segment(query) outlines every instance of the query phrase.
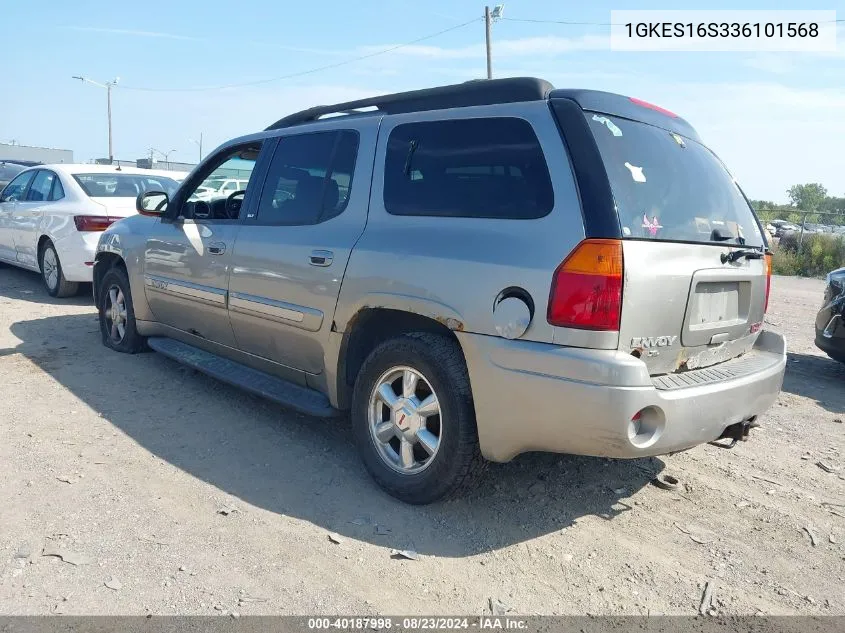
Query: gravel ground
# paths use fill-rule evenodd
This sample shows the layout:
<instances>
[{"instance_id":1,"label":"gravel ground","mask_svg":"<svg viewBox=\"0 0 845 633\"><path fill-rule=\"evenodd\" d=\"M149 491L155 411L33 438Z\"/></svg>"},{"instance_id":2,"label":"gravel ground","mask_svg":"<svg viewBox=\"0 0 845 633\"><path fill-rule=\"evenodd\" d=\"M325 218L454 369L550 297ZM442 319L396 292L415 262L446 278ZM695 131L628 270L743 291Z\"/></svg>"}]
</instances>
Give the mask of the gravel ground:
<instances>
[{"instance_id":1,"label":"gravel ground","mask_svg":"<svg viewBox=\"0 0 845 633\"><path fill-rule=\"evenodd\" d=\"M823 289L819 280L775 278L768 322L788 337L790 356L783 394L750 439L730 452L707 445L669 458L623 461L534 454L492 467L478 490L465 498L427 507L408 507L383 494L368 478L353 448L346 423L318 421L295 414L200 375L154 353L130 356L109 352L99 342L95 312L86 295L69 300L50 300L35 275L4 267L0 275L0 614L317 614L480 614L488 611L491 597L518 614L692 614L698 611L706 582L712 585L714 614L845 614L845 423L845 369L821 355L812 345L812 325ZM681 489L667 492L648 483L658 471L681 479ZM415 549L419 560L398 560L390 551Z\"/></svg>"}]
</instances>

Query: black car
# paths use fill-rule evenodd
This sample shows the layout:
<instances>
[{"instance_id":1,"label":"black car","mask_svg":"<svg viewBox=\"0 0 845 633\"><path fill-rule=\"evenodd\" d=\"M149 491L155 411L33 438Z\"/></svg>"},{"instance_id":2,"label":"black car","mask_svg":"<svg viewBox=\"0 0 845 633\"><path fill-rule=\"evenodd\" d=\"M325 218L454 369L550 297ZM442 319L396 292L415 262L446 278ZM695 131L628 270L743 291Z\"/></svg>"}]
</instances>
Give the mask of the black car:
<instances>
[{"instance_id":1,"label":"black car","mask_svg":"<svg viewBox=\"0 0 845 633\"><path fill-rule=\"evenodd\" d=\"M845 267L830 272L827 276L823 305L817 316L815 325L816 335L815 342L817 347L823 351L834 360L845 363L845 309Z\"/></svg>"}]
</instances>

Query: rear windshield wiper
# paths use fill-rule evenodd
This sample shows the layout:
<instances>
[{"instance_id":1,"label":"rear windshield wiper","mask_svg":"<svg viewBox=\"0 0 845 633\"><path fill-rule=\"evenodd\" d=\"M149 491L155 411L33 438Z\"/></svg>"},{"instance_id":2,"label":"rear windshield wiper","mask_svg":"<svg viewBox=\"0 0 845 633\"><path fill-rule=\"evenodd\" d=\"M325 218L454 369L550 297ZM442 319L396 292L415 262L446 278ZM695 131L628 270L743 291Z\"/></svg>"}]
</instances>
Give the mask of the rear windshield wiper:
<instances>
[{"instance_id":1,"label":"rear windshield wiper","mask_svg":"<svg viewBox=\"0 0 845 633\"><path fill-rule=\"evenodd\" d=\"M727 253L721 253L721 261L723 264L728 262L733 263L743 257L750 260L753 259L763 259L763 252L756 250L737 250Z\"/></svg>"},{"instance_id":2,"label":"rear windshield wiper","mask_svg":"<svg viewBox=\"0 0 845 633\"><path fill-rule=\"evenodd\" d=\"M735 236L730 230L716 227L711 233L711 241L721 242L733 240L737 242L740 245L745 245L745 239L741 236Z\"/></svg>"}]
</instances>

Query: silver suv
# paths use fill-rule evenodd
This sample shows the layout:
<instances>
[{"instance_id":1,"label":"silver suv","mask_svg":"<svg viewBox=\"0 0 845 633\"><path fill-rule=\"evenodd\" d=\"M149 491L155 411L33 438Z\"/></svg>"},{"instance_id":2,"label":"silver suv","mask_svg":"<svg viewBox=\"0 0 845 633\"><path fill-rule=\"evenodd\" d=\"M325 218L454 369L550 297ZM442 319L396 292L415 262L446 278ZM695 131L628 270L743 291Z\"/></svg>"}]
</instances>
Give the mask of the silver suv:
<instances>
[{"instance_id":1,"label":"silver suv","mask_svg":"<svg viewBox=\"0 0 845 633\"><path fill-rule=\"evenodd\" d=\"M662 108L631 98L587 90L558 90L538 79L518 78L475 82L309 109L283 118L262 132L226 142L193 171L174 195L149 191L138 198L139 215L111 225L99 242L93 279L104 345L124 353L152 349L220 379L314 416L350 415L355 439L368 472L387 492L409 503L428 503L458 490L473 479L487 460L502 462L529 450L628 458L670 453L722 438L735 443L777 398L785 369L785 339L762 329L770 285L769 254L761 226L736 182L687 122ZM246 189L209 201L193 195L205 180L233 172L247 182Z\"/></svg>"}]
</instances>

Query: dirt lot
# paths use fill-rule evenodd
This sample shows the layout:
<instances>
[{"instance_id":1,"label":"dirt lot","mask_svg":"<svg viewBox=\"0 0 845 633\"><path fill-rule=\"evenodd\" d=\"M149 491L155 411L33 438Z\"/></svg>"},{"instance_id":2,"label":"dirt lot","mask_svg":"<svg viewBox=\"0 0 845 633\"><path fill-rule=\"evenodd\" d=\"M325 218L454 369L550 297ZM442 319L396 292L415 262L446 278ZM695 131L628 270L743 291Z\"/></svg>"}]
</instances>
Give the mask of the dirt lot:
<instances>
[{"instance_id":1,"label":"dirt lot","mask_svg":"<svg viewBox=\"0 0 845 633\"><path fill-rule=\"evenodd\" d=\"M705 582L714 582L713 608L721 614L845 614L845 375L845 369L823 356L812 346L812 321L823 290L820 280L776 279L768 322L787 335L791 354L783 394L750 440L729 451L707 446L666 458L630 462L534 454L492 468L480 488L467 498L422 508L403 505L380 492L368 478L351 444L346 423L329 423L295 415L196 373L153 353L129 356L108 352L99 342L95 312L88 297L51 301L34 275L4 267L0 275L0 614L137 614L488 613L490 597L520 614L692 614L698 610ZM679 477L685 487L672 493L648 484L659 471ZM393 559L391 550L414 549L420 560ZM838 471L828 473L816 464L820 461ZM66 560L41 553L59 550Z\"/></svg>"}]
</instances>

